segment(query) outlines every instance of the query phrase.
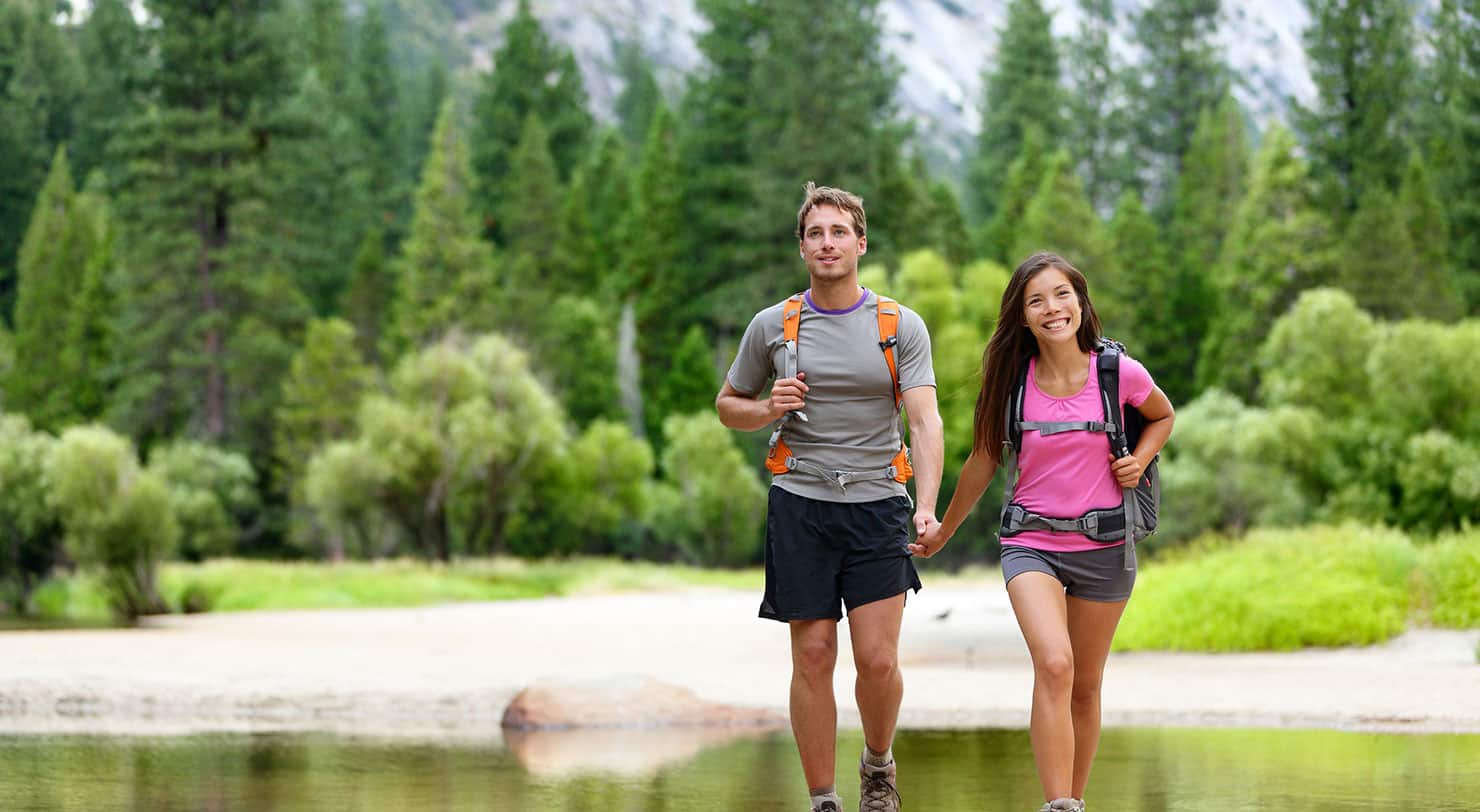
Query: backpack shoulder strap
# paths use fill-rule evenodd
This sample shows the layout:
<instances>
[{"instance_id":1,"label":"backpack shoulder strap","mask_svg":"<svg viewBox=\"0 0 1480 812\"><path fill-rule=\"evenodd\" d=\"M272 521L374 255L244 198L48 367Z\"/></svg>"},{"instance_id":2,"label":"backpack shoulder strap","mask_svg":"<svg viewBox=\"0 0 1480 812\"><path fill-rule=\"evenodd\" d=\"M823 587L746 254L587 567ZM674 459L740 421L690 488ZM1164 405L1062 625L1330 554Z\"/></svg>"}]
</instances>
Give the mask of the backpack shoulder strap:
<instances>
[{"instance_id":1,"label":"backpack shoulder strap","mask_svg":"<svg viewBox=\"0 0 1480 812\"><path fill-rule=\"evenodd\" d=\"M1097 349L1098 353L1096 367L1105 419L1110 437L1112 451L1119 457L1129 453L1120 406L1120 360L1123 349L1117 342L1102 340Z\"/></svg>"},{"instance_id":2,"label":"backpack shoulder strap","mask_svg":"<svg viewBox=\"0 0 1480 812\"><path fill-rule=\"evenodd\" d=\"M1031 358L1024 358L1021 363L1021 368L1018 372L1016 384L1010 393L1008 402L1004 414L1006 431L1004 436L1014 451L1021 451L1022 431L1021 424L1024 419L1024 408L1027 379L1031 362Z\"/></svg>"},{"instance_id":3,"label":"backpack shoulder strap","mask_svg":"<svg viewBox=\"0 0 1480 812\"><path fill-rule=\"evenodd\" d=\"M879 335L879 345L883 353L890 372L897 409L901 405L902 399L895 348L898 343L897 335L900 318L900 309L897 301L882 295L877 295L877 316Z\"/></svg>"},{"instance_id":4,"label":"backpack shoulder strap","mask_svg":"<svg viewBox=\"0 0 1480 812\"><path fill-rule=\"evenodd\" d=\"M804 294L798 293L788 298L783 304L782 318L783 338L787 341L796 341L799 333L799 323Z\"/></svg>"}]
</instances>

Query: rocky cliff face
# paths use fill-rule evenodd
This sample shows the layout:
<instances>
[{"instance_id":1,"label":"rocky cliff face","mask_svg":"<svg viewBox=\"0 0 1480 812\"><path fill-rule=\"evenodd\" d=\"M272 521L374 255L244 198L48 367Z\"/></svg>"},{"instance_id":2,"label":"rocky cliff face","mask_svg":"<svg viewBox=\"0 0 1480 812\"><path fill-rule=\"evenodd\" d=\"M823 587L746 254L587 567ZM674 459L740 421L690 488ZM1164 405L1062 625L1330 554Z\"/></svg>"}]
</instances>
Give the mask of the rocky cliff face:
<instances>
[{"instance_id":1,"label":"rocky cliff face","mask_svg":"<svg viewBox=\"0 0 1480 812\"><path fill-rule=\"evenodd\" d=\"M978 126L983 66L995 59L998 29L1004 24L1007 0L883 0L887 45L902 68L898 102L902 113L916 122L916 129L932 150L953 163L969 153ZM596 114L608 118L621 84L614 71L613 40L639 40L658 68L659 80L675 99L681 90L684 75L701 65L694 35L706 25L691 0L532 0L532 9L556 39L572 49L580 63ZM1314 94L1299 37L1309 18L1302 5L1281 0L1239 0L1226 3L1218 42L1237 77L1236 92L1244 106L1259 120L1283 114L1291 98L1307 100ZM493 10L464 14L457 26L479 69L488 69L503 23L515 12L516 0L486 0ZM1121 0L1118 5L1122 22L1113 36L1121 59L1133 63L1138 57L1124 20L1141 9L1148 0ZM1054 15L1054 33L1068 38L1080 24L1074 0L1044 0Z\"/></svg>"}]
</instances>

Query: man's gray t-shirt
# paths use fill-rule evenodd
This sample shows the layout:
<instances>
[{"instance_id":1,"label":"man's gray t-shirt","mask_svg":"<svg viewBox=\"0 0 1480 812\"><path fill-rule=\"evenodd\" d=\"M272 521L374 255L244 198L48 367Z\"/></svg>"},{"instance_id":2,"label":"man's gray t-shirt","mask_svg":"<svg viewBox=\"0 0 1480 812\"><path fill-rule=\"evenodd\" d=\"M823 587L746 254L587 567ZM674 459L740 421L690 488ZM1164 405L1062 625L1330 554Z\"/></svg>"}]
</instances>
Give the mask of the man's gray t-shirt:
<instances>
[{"instance_id":1,"label":"man's gray t-shirt","mask_svg":"<svg viewBox=\"0 0 1480 812\"><path fill-rule=\"evenodd\" d=\"M902 430L887 362L879 344L876 294L866 290L858 302L846 310L828 311L816 307L809 296L804 297L798 330L797 368L809 388L803 410L809 420L790 419L784 424L783 437L795 457L834 471L877 471L888 467L901 446ZM784 376L786 353L784 344L781 302L759 312L748 326L727 377L731 386L741 393L759 396L770 381ZM929 334L921 317L901 305L895 352L901 392L915 387L935 385ZM866 502L907 494L904 485L891 479L862 480L840 489L836 484L805 472L773 476L773 485L808 498L836 502Z\"/></svg>"}]
</instances>

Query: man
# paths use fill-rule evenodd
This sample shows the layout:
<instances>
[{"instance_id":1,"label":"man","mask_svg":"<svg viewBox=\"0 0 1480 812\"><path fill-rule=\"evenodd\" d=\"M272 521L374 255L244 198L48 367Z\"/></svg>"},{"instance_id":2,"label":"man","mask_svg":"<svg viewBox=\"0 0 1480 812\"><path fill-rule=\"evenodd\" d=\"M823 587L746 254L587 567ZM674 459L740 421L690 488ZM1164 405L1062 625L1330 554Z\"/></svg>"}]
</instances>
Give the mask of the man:
<instances>
[{"instance_id":1,"label":"man","mask_svg":"<svg viewBox=\"0 0 1480 812\"><path fill-rule=\"evenodd\" d=\"M939 524L934 515L943 462L942 425L938 411L928 331L916 314L859 286L858 259L867 251L866 220L861 198L844 191L808 183L797 221L798 248L810 275L810 290L758 312L749 325L715 404L724 426L751 432L776 422L767 466L775 475L769 492L765 555L765 590L759 616L790 624L792 659L790 717L815 812L841 812L843 802L835 788L836 703L833 691L840 604L846 608L857 675L855 693L867 745L860 762L860 811L893 812L899 808L891 746L903 692L897 649L906 593L921 586L907 548L911 523L922 536ZM904 450L898 417L901 401L908 418L913 455ZM914 508L904 484L912 464L917 480ZM758 398L767 381L773 381L769 397Z\"/></svg>"}]
</instances>

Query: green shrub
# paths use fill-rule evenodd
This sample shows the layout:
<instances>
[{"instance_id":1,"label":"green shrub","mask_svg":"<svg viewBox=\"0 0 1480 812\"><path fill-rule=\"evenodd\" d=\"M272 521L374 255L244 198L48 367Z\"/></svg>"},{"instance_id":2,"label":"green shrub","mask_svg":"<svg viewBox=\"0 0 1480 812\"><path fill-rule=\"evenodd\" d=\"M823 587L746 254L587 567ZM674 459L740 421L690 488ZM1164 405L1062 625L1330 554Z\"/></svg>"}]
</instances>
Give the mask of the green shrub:
<instances>
[{"instance_id":1,"label":"green shrub","mask_svg":"<svg viewBox=\"0 0 1480 812\"><path fill-rule=\"evenodd\" d=\"M1118 650L1161 649L1209 651L1287 650L1308 646L1365 645L1388 639L1404 630L1411 603L1410 578L1418 557L1410 541L1399 532L1344 525L1254 531L1241 541L1205 540L1176 557L1145 567L1114 642Z\"/></svg>"},{"instance_id":2,"label":"green shrub","mask_svg":"<svg viewBox=\"0 0 1480 812\"><path fill-rule=\"evenodd\" d=\"M1480 628L1480 530L1471 530L1465 533L1446 536L1420 550L1419 559L1423 585L1423 603L1427 609L1428 620L1436 625L1457 628Z\"/></svg>"},{"instance_id":3,"label":"green shrub","mask_svg":"<svg viewBox=\"0 0 1480 812\"><path fill-rule=\"evenodd\" d=\"M158 475L141 469L130 441L102 426L90 425L69 428L58 441L48 475L53 487L50 496L65 526L67 551L77 563L100 570L105 592L116 615L126 620L165 609L155 587L157 564L169 555L178 542L180 528L173 511L168 487Z\"/></svg>"}]
</instances>

